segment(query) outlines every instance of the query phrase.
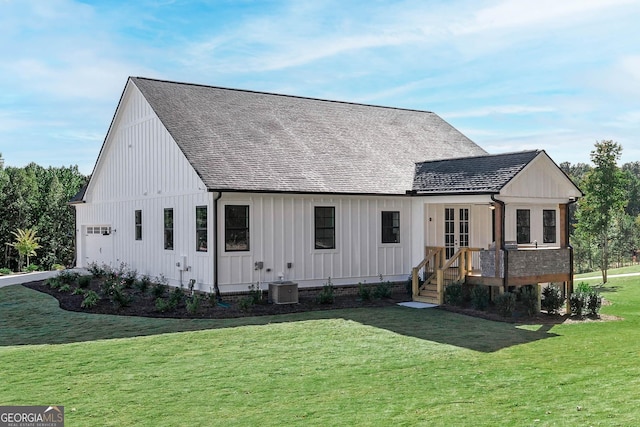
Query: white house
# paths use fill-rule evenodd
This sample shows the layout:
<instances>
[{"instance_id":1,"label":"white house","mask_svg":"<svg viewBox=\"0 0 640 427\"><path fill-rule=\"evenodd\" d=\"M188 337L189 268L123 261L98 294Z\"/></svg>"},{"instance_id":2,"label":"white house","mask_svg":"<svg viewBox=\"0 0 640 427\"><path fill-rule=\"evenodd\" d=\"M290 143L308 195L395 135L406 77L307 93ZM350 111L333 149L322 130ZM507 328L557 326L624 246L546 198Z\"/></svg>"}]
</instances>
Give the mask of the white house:
<instances>
[{"instance_id":1,"label":"white house","mask_svg":"<svg viewBox=\"0 0 640 427\"><path fill-rule=\"evenodd\" d=\"M378 281L379 274L391 281L406 280L415 266L425 270L422 277L455 267L470 280L501 288L548 281L570 282L572 270L571 249L568 244L567 207L582 193L543 151L490 155L434 113L172 82L133 77L128 80L87 187L74 200L77 216L77 265L83 268L92 262L116 265L124 262L142 274L165 276L173 286L194 279L199 290L219 289L222 294L246 290L249 284L273 282L281 278L297 282L301 288L319 286L331 278L336 285ZM427 296L426 285L414 291L416 300Z\"/></svg>"}]
</instances>

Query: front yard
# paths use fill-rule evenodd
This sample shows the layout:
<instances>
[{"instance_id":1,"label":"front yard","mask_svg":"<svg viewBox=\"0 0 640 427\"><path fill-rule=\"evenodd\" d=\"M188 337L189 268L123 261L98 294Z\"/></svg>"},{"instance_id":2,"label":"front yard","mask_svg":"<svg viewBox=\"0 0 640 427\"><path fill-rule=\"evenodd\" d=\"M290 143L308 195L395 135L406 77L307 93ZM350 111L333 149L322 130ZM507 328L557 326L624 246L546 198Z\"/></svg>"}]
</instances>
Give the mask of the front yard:
<instances>
[{"instance_id":1,"label":"front yard","mask_svg":"<svg viewBox=\"0 0 640 427\"><path fill-rule=\"evenodd\" d=\"M67 425L159 426L228 425L475 425L634 425L640 416L640 279L636 277L612 278L603 295L614 304L602 308L603 313L623 317L623 321L549 325L522 325L488 321L439 310L397 307L363 308L232 319L160 319L101 315L62 311L52 297L17 285L0 289L0 358L3 370L0 385L0 405L64 405Z\"/></svg>"}]
</instances>

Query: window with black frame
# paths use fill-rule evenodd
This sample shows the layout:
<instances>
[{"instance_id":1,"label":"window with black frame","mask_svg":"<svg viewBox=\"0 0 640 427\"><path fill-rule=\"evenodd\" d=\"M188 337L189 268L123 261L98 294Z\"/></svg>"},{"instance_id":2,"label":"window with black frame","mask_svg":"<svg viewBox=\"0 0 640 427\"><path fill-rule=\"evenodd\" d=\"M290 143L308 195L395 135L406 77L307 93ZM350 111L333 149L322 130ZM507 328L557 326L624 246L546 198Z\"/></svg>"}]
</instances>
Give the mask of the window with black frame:
<instances>
[{"instance_id":1,"label":"window with black frame","mask_svg":"<svg viewBox=\"0 0 640 427\"><path fill-rule=\"evenodd\" d=\"M201 252L207 252L208 248L208 238L207 215L207 206L197 206L196 209L196 251Z\"/></svg>"},{"instance_id":2,"label":"window with black frame","mask_svg":"<svg viewBox=\"0 0 640 427\"><path fill-rule=\"evenodd\" d=\"M164 250L173 250L174 246L174 215L173 208L164 208Z\"/></svg>"},{"instance_id":3,"label":"window with black frame","mask_svg":"<svg viewBox=\"0 0 640 427\"><path fill-rule=\"evenodd\" d=\"M543 210L543 243L556 243L556 210Z\"/></svg>"},{"instance_id":4,"label":"window with black frame","mask_svg":"<svg viewBox=\"0 0 640 427\"><path fill-rule=\"evenodd\" d=\"M382 211L382 243L400 243L400 211Z\"/></svg>"},{"instance_id":5,"label":"window with black frame","mask_svg":"<svg viewBox=\"0 0 640 427\"><path fill-rule=\"evenodd\" d=\"M249 212L249 205L225 205L225 251L229 252L240 251L250 251L250 246Z\"/></svg>"},{"instance_id":6,"label":"window with black frame","mask_svg":"<svg viewBox=\"0 0 640 427\"><path fill-rule=\"evenodd\" d=\"M530 210L526 209L517 209L516 212L517 238L517 244L531 243L530 232Z\"/></svg>"},{"instance_id":7,"label":"window with black frame","mask_svg":"<svg viewBox=\"0 0 640 427\"><path fill-rule=\"evenodd\" d=\"M335 238L335 207L317 206L315 209L314 221L315 227L315 249L336 249Z\"/></svg>"},{"instance_id":8,"label":"window with black frame","mask_svg":"<svg viewBox=\"0 0 640 427\"><path fill-rule=\"evenodd\" d=\"M135 240L142 240L142 210L135 210L134 220L135 224Z\"/></svg>"}]
</instances>

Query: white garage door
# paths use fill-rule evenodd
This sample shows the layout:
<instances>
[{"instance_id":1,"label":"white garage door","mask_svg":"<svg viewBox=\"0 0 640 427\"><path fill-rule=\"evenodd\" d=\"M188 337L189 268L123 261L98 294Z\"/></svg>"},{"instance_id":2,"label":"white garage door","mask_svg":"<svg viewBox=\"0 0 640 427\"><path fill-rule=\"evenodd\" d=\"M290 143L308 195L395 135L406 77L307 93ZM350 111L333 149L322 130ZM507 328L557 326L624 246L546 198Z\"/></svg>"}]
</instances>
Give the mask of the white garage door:
<instances>
[{"instance_id":1,"label":"white garage door","mask_svg":"<svg viewBox=\"0 0 640 427\"><path fill-rule=\"evenodd\" d=\"M111 227L107 225L96 225L92 226L86 226L84 236L85 258L85 265L94 262L100 265L104 264L108 265L112 265L113 261L113 245Z\"/></svg>"}]
</instances>

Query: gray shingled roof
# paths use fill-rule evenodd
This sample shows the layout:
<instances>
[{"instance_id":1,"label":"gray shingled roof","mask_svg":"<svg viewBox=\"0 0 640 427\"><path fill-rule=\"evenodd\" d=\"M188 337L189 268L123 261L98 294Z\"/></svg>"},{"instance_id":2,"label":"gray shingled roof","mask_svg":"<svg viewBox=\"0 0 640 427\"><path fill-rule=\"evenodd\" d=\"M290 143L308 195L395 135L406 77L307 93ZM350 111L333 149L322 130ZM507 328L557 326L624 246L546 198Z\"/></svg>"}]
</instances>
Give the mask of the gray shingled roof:
<instances>
[{"instance_id":1,"label":"gray shingled roof","mask_svg":"<svg viewBox=\"0 0 640 427\"><path fill-rule=\"evenodd\" d=\"M486 152L434 113L238 90L163 81L135 77L130 80L138 87L210 191L220 190L376 194L403 194L412 188L415 162L465 156L482 155Z\"/></svg>"},{"instance_id":2,"label":"gray shingled roof","mask_svg":"<svg viewBox=\"0 0 640 427\"><path fill-rule=\"evenodd\" d=\"M434 161L416 163L413 190L418 194L458 194L497 193L529 163L543 151L536 150L510 153Z\"/></svg>"}]
</instances>

